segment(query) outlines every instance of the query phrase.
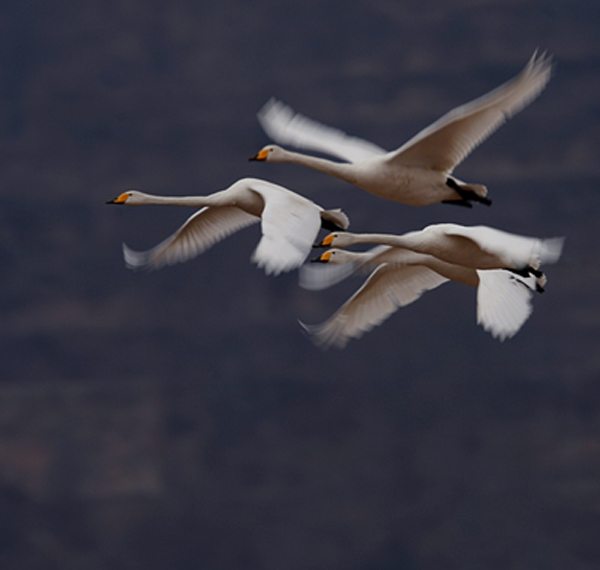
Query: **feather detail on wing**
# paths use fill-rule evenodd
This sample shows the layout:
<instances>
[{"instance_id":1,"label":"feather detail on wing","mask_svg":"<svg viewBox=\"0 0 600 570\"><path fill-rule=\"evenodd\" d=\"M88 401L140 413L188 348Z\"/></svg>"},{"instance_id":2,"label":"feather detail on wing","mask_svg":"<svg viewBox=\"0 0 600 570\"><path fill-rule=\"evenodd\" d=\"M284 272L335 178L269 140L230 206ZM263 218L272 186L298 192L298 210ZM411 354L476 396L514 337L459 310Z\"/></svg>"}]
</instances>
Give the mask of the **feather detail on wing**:
<instances>
[{"instance_id":1,"label":"feather detail on wing","mask_svg":"<svg viewBox=\"0 0 600 570\"><path fill-rule=\"evenodd\" d=\"M444 232L448 235L461 236L471 240L485 251L498 256L507 262L507 267L514 265L517 269L528 265L537 268L543 263L548 264L555 263L560 257L565 239L561 237L542 239L513 234L485 226L461 226L453 224L448 224Z\"/></svg>"},{"instance_id":2,"label":"feather detail on wing","mask_svg":"<svg viewBox=\"0 0 600 570\"><path fill-rule=\"evenodd\" d=\"M299 271L299 285L303 288L309 290L321 290L326 289L344 280L354 274L364 274L372 271L379 265L387 260L384 254L395 248L385 245L381 245L372 248L365 252L357 253L356 261L342 264L306 264L301 267Z\"/></svg>"},{"instance_id":3,"label":"feather detail on wing","mask_svg":"<svg viewBox=\"0 0 600 570\"><path fill-rule=\"evenodd\" d=\"M141 252L130 249L127 245L123 244L123 252L126 264L131 269L140 269L155 270L164 266L186 261L193 258L202 253L218 242L238 231L259 221L259 218L234 207L205 207L193 214L177 232L150 250Z\"/></svg>"},{"instance_id":4,"label":"feather detail on wing","mask_svg":"<svg viewBox=\"0 0 600 570\"><path fill-rule=\"evenodd\" d=\"M300 114L295 113L290 107L273 98L265 104L258 114L258 120L266 134L276 142L300 148L322 152L352 163L357 162L379 155L383 155L387 152L374 144L359 138L351 137L342 131L319 123Z\"/></svg>"},{"instance_id":5,"label":"feather detail on wing","mask_svg":"<svg viewBox=\"0 0 600 570\"><path fill-rule=\"evenodd\" d=\"M477 322L494 337L502 341L515 335L520 329L532 312L531 298L535 287L535 280L531 278L523 278L504 270L479 270L478 272L480 282L477 293Z\"/></svg>"},{"instance_id":6,"label":"feather detail on wing","mask_svg":"<svg viewBox=\"0 0 600 570\"><path fill-rule=\"evenodd\" d=\"M506 121L534 100L544 88L550 79L552 67L550 57L545 54L538 56L536 52L521 73L514 78L483 96L450 111L411 139L397 150L389 153L388 160L392 163L399 163L403 165L428 168L442 172L449 173L470 154L473 149L481 143Z\"/></svg>"},{"instance_id":7,"label":"feather detail on wing","mask_svg":"<svg viewBox=\"0 0 600 570\"><path fill-rule=\"evenodd\" d=\"M351 338L357 338L383 322L400 307L405 306L417 300L424 292L435 288L448 280L424 266L399 266L383 263L373 272L358 291L328 320L318 325L306 325L301 323L303 327L313 338L315 343L325 348L332 345L342 349Z\"/></svg>"},{"instance_id":8,"label":"feather detail on wing","mask_svg":"<svg viewBox=\"0 0 600 570\"><path fill-rule=\"evenodd\" d=\"M305 261L312 249L313 244L321 226L320 208L309 200L295 193L279 189L265 184L255 183L251 189L261 195L265 204L261 217L262 237L252 257L252 261L257 263L259 267L264 268L267 274L277 274L297 268Z\"/></svg>"},{"instance_id":9,"label":"feather detail on wing","mask_svg":"<svg viewBox=\"0 0 600 570\"><path fill-rule=\"evenodd\" d=\"M353 263L349 262L341 265L323 264L306 264L300 267L298 284L304 289L315 291L326 289L344 280L357 272L357 263Z\"/></svg>"}]
</instances>

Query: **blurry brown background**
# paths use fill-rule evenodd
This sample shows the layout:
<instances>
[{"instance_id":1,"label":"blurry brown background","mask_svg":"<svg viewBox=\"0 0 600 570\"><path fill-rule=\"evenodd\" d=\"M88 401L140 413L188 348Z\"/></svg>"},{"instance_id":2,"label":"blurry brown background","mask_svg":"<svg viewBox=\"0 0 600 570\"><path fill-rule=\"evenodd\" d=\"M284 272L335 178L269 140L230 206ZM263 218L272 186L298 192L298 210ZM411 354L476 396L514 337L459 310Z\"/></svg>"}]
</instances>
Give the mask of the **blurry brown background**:
<instances>
[{"instance_id":1,"label":"blurry brown background","mask_svg":"<svg viewBox=\"0 0 600 570\"><path fill-rule=\"evenodd\" d=\"M0 568L27 570L343 569L348 570L593 570L600 567L600 318L598 254L600 199L600 5L594 0L481 0L259 1L23 0L1 3L0 16ZM130 187L158 194L206 194L224 188L242 176L262 177L290 187L328 207L344 207L355 231L403 232L441 221L489 225L526 235L568 237L560 264L548 267L548 292L536 298L534 314L515 338L500 344L475 324L475 291L452 283L432 292L341 352L315 349L296 323L323 321L358 287L359 279L319 294L299 289L296 274L268 278L248 261L260 234L257 227L240 232L193 261L153 273L132 273L123 266L121 241L137 249L149 248L171 234L191 212L180 208L113 208L103 204ZM556 74L540 98L500 129L456 170L461 179L488 184L493 207L468 210L439 205L421 209L386 203L340 181L296 166L248 163L246 159L268 142L254 115L274 95L306 115L392 150L450 109L488 91L518 73L538 46L555 55Z\"/></svg>"}]
</instances>

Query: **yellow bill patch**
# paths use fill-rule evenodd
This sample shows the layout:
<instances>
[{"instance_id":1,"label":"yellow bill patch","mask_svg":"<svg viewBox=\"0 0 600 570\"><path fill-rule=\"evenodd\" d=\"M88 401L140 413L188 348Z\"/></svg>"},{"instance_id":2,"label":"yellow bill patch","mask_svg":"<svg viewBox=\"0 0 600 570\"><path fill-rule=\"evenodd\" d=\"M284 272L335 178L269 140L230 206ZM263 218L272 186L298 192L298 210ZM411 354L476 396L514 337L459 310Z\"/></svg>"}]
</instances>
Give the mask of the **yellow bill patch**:
<instances>
[{"instance_id":1,"label":"yellow bill patch","mask_svg":"<svg viewBox=\"0 0 600 570\"><path fill-rule=\"evenodd\" d=\"M256 160L263 161L265 161L266 160L269 153L269 150L267 149L263 149L259 151L259 152L256 156Z\"/></svg>"},{"instance_id":2,"label":"yellow bill patch","mask_svg":"<svg viewBox=\"0 0 600 570\"><path fill-rule=\"evenodd\" d=\"M321 243L322 246L331 246L334 240L334 234L330 234L324 238Z\"/></svg>"},{"instance_id":3,"label":"yellow bill patch","mask_svg":"<svg viewBox=\"0 0 600 570\"><path fill-rule=\"evenodd\" d=\"M119 204L125 203L128 199L130 196L130 194L128 193L123 193L116 198L115 198L113 202Z\"/></svg>"},{"instance_id":4,"label":"yellow bill patch","mask_svg":"<svg viewBox=\"0 0 600 570\"><path fill-rule=\"evenodd\" d=\"M320 257L320 261L325 262L329 261L331 257L332 253L329 251L325 251Z\"/></svg>"}]
</instances>

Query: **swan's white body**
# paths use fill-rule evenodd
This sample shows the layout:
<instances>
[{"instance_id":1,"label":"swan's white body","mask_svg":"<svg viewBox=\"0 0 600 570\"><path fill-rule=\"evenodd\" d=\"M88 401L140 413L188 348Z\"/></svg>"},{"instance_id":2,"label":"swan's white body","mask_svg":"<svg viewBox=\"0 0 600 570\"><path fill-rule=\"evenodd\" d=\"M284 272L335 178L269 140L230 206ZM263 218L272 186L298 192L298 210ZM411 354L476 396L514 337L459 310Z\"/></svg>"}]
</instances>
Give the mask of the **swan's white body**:
<instances>
[{"instance_id":1,"label":"swan's white body","mask_svg":"<svg viewBox=\"0 0 600 570\"><path fill-rule=\"evenodd\" d=\"M502 341L515 335L520 329L532 312L531 300L532 292L536 287L535 278L520 276L506 270L480 270L447 263L432 256L390 246L379 246L367 252L352 252L336 249L325 252L318 260L328 263L323 267L306 266L301 269L301 285L310 289L321 289L338 282L353 272L373 269L367 280L333 316L319 325L302 325L318 344L324 347L335 346L342 349L350 339L359 337L384 321L398 309L415 301L425 292L433 289L450 280L477 287L477 322L494 337ZM330 264L345 271L329 271Z\"/></svg>"},{"instance_id":2,"label":"swan's white body","mask_svg":"<svg viewBox=\"0 0 600 570\"><path fill-rule=\"evenodd\" d=\"M384 199L416 206L422 206L445 201L469 205L471 200L489 204L486 186L465 183L450 175L455 167L467 157L469 153L508 119L535 99L547 84L551 75L551 58L536 53L518 76L481 97L454 109L420 132L397 150L388 152L369 142L349 136L339 130L322 125L301 115L294 113L292 109L273 99L258 113L259 121L265 131L274 141L300 148L321 152L338 157L348 162L342 163L286 150L276 145L267 145L252 159L273 162L291 162L311 168L342 179Z\"/></svg>"},{"instance_id":3,"label":"swan's white body","mask_svg":"<svg viewBox=\"0 0 600 570\"><path fill-rule=\"evenodd\" d=\"M218 242L235 232L254 223L261 222L262 237L251 259L269 274L277 274L294 269L301 265L307 257L323 222L346 228L349 220L341 210L324 210L313 202L281 186L260 179L246 178L238 181L225 190L206 196L172 197L151 195L132 190L124 193L110 203L133 205L176 205L202 208L188 219L177 232L155 247L145 252L135 252L123 244L123 251L127 266L131 268L157 269L165 265L186 261L200 254Z\"/></svg>"},{"instance_id":4,"label":"swan's white body","mask_svg":"<svg viewBox=\"0 0 600 570\"><path fill-rule=\"evenodd\" d=\"M333 247L344 248L356 244L371 244L386 245L407 249L417 253L430 255L444 262L474 269L508 269L519 270L530 269L537 270L542 263L554 263L559 259L562 249L564 238L541 239L517 235L485 226L464 226L448 223L427 226L422 230L410 232L402 235L380 234L355 234L348 232L335 232L326 236L320 245L324 247Z\"/></svg>"}]
</instances>

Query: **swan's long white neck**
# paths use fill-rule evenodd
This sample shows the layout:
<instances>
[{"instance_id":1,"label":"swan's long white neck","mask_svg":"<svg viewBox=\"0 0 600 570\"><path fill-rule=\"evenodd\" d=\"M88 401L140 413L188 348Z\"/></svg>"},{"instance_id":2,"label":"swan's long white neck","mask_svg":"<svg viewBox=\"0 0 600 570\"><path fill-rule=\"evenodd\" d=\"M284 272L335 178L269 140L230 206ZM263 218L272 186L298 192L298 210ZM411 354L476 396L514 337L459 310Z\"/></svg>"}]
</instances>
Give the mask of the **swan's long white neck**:
<instances>
[{"instance_id":1,"label":"swan's long white neck","mask_svg":"<svg viewBox=\"0 0 600 570\"><path fill-rule=\"evenodd\" d=\"M353 244L374 244L387 245L395 247L401 247L415 251L419 251L418 249L414 249L418 244L418 240L410 233L399 236L390 234L370 234L368 233L354 234L347 232L349 233L344 233L343 238L351 240Z\"/></svg>"},{"instance_id":2,"label":"swan's long white neck","mask_svg":"<svg viewBox=\"0 0 600 570\"><path fill-rule=\"evenodd\" d=\"M350 163L341 163L322 158L304 154L287 150L284 150L281 157L278 161L283 162L288 162L304 166L341 179L354 184L356 180L354 165Z\"/></svg>"},{"instance_id":3,"label":"swan's long white neck","mask_svg":"<svg viewBox=\"0 0 600 570\"><path fill-rule=\"evenodd\" d=\"M164 196L139 193L139 199L136 201L131 203L130 205L170 205L175 206L202 207L212 205L214 201L211 197L201 196Z\"/></svg>"}]
</instances>

